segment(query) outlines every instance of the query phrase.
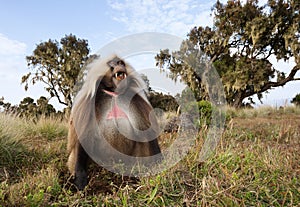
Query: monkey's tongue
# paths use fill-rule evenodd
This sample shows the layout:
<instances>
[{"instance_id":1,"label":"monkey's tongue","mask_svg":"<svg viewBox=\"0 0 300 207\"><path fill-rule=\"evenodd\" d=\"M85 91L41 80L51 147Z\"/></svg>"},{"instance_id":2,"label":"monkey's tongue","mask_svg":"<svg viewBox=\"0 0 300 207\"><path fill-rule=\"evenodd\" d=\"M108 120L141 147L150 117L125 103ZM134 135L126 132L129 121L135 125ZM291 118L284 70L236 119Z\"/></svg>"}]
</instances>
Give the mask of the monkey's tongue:
<instances>
[{"instance_id":1,"label":"monkey's tongue","mask_svg":"<svg viewBox=\"0 0 300 207\"><path fill-rule=\"evenodd\" d=\"M113 97L117 97L119 95L115 92L109 91L103 89L104 92L109 95Z\"/></svg>"},{"instance_id":2,"label":"monkey's tongue","mask_svg":"<svg viewBox=\"0 0 300 207\"><path fill-rule=\"evenodd\" d=\"M128 117L125 113L117 104L118 103L114 103L114 105L111 111L108 113L106 118L109 119L128 118ZM108 90L103 90L105 93L113 97L117 97L119 95L115 92L107 91Z\"/></svg>"}]
</instances>

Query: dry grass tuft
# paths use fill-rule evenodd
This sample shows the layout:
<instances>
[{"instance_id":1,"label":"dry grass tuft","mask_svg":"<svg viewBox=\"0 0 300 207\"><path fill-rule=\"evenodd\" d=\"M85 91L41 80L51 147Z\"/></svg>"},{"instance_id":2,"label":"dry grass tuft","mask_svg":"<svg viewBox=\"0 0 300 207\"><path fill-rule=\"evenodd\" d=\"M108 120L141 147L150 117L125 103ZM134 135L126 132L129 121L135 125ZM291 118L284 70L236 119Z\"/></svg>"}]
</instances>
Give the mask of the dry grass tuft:
<instances>
[{"instance_id":1,"label":"dry grass tuft","mask_svg":"<svg viewBox=\"0 0 300 207\"><path fill-rule=\"evenodd\" d=\"M52 119L43 119L36 123L28 122L18 118L0 114L0 206L300 206L300 109L293 107L275 109L270 107L266 108L236 110L228 109L229 120L215 154L203 162L199 161L198 156L206 136L207 128L202 129L193 148L185 158L171 168L157 175L139 179L123 177L109 172L95 165L90 168L90 182L87 188L82 192L74 191L66 166L66 145L67 127L65 122ZM176 140L176 134L169 133L162 136L160 140L163 150Z\"/></svg>"}]
</instances>

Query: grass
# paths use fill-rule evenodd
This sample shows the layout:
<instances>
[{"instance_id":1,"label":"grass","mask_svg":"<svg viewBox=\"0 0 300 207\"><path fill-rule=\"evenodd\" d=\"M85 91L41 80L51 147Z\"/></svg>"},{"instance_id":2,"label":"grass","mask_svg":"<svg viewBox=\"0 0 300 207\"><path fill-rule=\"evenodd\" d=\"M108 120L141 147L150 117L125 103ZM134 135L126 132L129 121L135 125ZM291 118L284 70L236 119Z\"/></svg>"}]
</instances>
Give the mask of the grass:
<instances>
[{"instance_id":1,"label":"grass","mask_svg":"<svg viewBox=\"0 0 300 207\"><path fill-rule=\"evenodd\" d=\"M94 165L90 169L90 181L88 187L82 192L74 191L71 183L71 179L65 164L67 159L66 148L67 123L53 119L42 119L36 123L34 123L0 113L0 206L300 206L300 108L290 107L283 109L265 108L237 110L229 109L228 114L231 118L226 125L226 129L214 154L202 163L198 159L198 155L206 135L206 129L202 130L197 139L195 145L186 157L173 167L157 175L138 179L125 177L111 173ZM160 140L163 149L174 140L175 134L163 134Z\"/></svg>"}]
</instances>

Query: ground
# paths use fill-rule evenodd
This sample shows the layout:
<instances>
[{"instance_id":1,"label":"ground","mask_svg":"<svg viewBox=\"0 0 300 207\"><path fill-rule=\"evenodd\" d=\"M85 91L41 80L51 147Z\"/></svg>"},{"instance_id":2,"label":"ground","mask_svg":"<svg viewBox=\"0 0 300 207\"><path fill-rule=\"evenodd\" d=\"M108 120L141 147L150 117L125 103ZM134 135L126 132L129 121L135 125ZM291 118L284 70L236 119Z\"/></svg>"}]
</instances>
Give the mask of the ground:
<instances>
[{"instance_id":1,"label":"ground","mask_svg":"<svg viewBox=\"0 0 300 207\"><path fill-rule=\"evenodd\" d=\"M183 160L171 168L156 175L143 178L130 178L108 172L93 163L89 170L89 185L83 192L77 192L72 184L72 178L68 172L66 165L67 156L66 149L67 126L66 121L51 119L42 119L36 123L9 116L0 113L0 206L296 206L300 205L300 109L295 107L289 107L281 109L271 108L247 109L240 110L228 109L227 114L226 128L218 144L216 151L205 161L199 161L198 156L209 128L204 126L200 131L194 146ZM176 134L166 133L160 139L161 147L165 148L173 141Z\"/></svg>"}]
</instances>

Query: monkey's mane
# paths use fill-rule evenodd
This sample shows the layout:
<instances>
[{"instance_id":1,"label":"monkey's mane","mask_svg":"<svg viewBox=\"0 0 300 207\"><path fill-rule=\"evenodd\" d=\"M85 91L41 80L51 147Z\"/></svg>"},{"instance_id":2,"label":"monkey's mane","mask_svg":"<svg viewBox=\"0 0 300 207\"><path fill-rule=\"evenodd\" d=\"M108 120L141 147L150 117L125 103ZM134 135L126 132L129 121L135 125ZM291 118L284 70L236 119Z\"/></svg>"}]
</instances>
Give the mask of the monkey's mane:
<instances>
[{"instance_id":1,"label":"monkey's mane","mask_svg":"<svg viewBox=\"0 0 300 207\"><path fill-rule=\"evenodd\" d=\"M101 81L110 69L110 68L106 63L114 58L118 58L117 54L107 58L97 58L91 63L87 66L87 75L85 79L82 87L76 96L72 107L71 114L71 119L75 128L79 140L83 137L90 136L99 136L97 133L92 135L87 133L96 133L100 130L94 130L98 125L95 114L95 100L99 84L101 83ZM130 82L129 85L133 85L134 92L140 96L149 104L149 103L146 97L147 88L145 83L141 77L133 68L130 64L124 61L126 66L127 76L128 81Z\"/></svg>"}]
</instances>

